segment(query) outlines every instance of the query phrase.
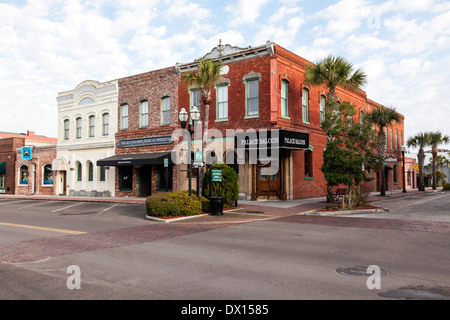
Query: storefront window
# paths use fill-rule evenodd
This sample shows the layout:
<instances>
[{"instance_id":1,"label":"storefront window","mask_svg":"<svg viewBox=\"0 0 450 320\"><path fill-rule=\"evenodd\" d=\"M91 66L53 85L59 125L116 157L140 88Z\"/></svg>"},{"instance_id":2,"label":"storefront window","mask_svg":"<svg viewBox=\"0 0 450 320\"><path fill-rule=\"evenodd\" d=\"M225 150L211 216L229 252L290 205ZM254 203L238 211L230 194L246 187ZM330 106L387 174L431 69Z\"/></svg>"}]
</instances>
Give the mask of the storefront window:
<instances>
[{"instance_id":1,"label":"storefront window","mask_svg":"<svg viewBox=\"0 0 450 320\"><path fill-rule=\"evenodd\" d=\"M43 184L46 185L53 185L53 173L51 164L48 164L44 166L43 171Z\"/></svg>"},{"instance_id":2,"label":"storefront window","mask_svg":"<svg viewBox=\"0 0 450 320\"><path fill-rule=\"evenodd\" d=\"M131 166L120 166L119 169L119 186L120 190L127 191L131 191L132 189L133 171L133 167Z\"/></svg>"},{"instance_id":3,"label":"storefront window","mask_svg":"<svg viewBox=\"0 0 450 320\"><path fill-rule=\"evenodd\" d=\"M28 166L24 165L23 164L20 168L20 173L19 177L20 177L19 183L22 184L28 184L28 175L29 177L28 170Z\"/></svg>"}]
</instances>

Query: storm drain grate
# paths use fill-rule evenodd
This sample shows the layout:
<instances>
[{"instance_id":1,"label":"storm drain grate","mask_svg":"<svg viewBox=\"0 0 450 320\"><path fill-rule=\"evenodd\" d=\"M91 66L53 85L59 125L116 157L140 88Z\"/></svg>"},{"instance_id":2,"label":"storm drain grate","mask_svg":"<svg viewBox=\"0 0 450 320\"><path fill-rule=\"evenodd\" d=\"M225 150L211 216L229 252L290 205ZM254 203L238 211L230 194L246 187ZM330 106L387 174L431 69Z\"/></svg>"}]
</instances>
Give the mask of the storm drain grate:
<instances>
[{"instance_id":1,"label":"storm drain grate","mask_svg":"<svg viewBox=\"0 0 450 320\"><path fill-rule=\"evenodd\" d=\"M355 267L343 267L336 269L336 272L343 275L352 276L363 276L367 277L371 275L373 275L372 274L369 269L369 272L367 272L368 266L357 266ZM380 275L383 276L387 275L387 272L381 269L380 270Z\"/></svg>"}]
</instances>

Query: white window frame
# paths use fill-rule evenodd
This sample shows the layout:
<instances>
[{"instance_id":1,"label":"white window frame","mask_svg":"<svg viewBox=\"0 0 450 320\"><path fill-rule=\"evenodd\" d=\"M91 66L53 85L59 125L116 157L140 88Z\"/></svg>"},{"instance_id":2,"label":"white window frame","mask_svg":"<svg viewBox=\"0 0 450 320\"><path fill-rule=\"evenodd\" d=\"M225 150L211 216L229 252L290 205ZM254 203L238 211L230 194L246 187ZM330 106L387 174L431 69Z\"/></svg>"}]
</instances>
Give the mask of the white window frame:
<instances>
[{"instance_id":1,"label":"white window frame","mask_svg":"<svg viewBox=\"0 0 450 320\"><path fill-rule=\"evenodd\" d=\"M216 88L217 96L216 94L217 100L216 121L227 121L228 119L228 84L224 84L222 85L218 85Z\"/></svg>"},{"instance_id":2,"label":"white window frame","mask_svg":"<svg viewBox=\"0 0 450 320\"><path fill-rule=\"evenodd\" d=\"M284 118L289 118L289 104L288 98L289 82L286 80L282 80L281 87L281 116Z\"/></svg>"},{"instance_id":3,"label":"white window frame","mask_svg":"<svg viewBox=\"0 0 450 320\"><path fill-rule=\"evenodd\" d=\"M129 116L128 115L128 104L122 104L120 110L120 129L123 130L127 130L129 126L128 121Z\"/></svg>"},{"instance_id":4,"label":"white window frame","mask_svg":"<svg viewBox=\"0 0 450 320\"><path fill-rule=\"evenodd\" d=\"M305 88L303 88L302 93L302 117L303 123L307 123L308 124L310 123L309 112L309 90Z\"/></svg>"},{"instance_id":5,"label":"white window frame","mask_svg":"<svg viewBox=\"0 0 450 320\"><path fill-rule=\"evenodd\" d=\"M149 123L148 110L148 101L146 100L142 100L140 103L140 128L144 128L148 127Z\"/></svg>"},{"instance_id":6,"label":"white window frame","mask_svg":"<svg viewBox=\"0 0 450 320\"><path fill-rule=\"evenodd\" d=\"M171 121L170 113L171 113L170 101L170 97L168 96L164 96L166 97L161 98L161 125L170 125Z\"/></svg>"}]
</instances>

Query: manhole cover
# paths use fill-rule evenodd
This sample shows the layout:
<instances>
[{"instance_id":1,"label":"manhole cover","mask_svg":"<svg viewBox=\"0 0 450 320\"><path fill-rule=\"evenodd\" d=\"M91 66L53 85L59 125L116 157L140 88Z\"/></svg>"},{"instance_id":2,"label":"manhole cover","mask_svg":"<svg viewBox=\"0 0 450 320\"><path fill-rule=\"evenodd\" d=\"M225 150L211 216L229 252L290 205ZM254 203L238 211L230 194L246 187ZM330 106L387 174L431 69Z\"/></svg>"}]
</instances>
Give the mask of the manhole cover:
<instances>
[{"instance_id":1,"label":"manhole cover","mask_svg":"<svg viewBox=\"0 0 450 320\"><path fill-rule=\"evenodd\" d=\"M367 272L368 267L366 266L358 266L354 267L343 267L336 269L336 272L343 275L352 276L363 276L367 277L373 274L372 273L371 271ZM383 275L387 275L387 272L381 269L380 270L380 275L385 276Z\"/></svg>"}]
</instances>

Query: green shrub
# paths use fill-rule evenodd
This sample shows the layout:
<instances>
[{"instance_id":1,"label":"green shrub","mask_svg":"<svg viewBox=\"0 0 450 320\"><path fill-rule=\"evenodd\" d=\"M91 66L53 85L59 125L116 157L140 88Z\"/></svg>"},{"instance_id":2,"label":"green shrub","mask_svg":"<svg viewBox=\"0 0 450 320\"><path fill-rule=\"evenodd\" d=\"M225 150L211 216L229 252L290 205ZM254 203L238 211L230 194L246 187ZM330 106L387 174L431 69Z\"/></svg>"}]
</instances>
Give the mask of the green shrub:
<instances>
[{"instance_id":1,"label":"green shrub","mask_svg":"<svg viewBox=\"0 0 450 320\"><path fill-rule=\"evenodd\" d=\"M199 198L201 203L202 208L202 212L207 213L209 213L211 209L210 208L210 203L209 199L205 198L207 197L200 196Z\"/></svg>"},{"instance_id":2,"label":"green shrub","mask_svg":"<svg viewBox=\"0 0 450 320\"><path fill-rule=\"evenodd\" d=\"M225 164L214 164L214 168L222 168L222 183L213 182L212 196L220 196L224 197L224 207L230 207L234 205L239 196L239 181L237 173L230 167ZM211 165L206 171L204 176L203 183L203 197L210 197L210 187Z\"/></svg>"},{"instance_id":3,"label":"green shrub","mask_svg":"<svg viewBox=\"0 0 450 320\"><path fill-rule=\"evenodd\" d=\"M188 191L174 191L176 192L169 193L169 197L176 201L179 207L180 215L184 216L199 215L202 211L202 204L198 197L194 196L189 196Z\"/></svg>"},{"instance_id":4,"label":"green shrub","mask_svg":"<svg viewBox=\"0 0 450 320\"><path fill-rule=\"evenodd\" d=\"M450 190L450 183L445 183L443 186L443 190Z\"/></svg>"},{"instance_id":5,"label":"green shrub","mask_svg":"<svg viewBox=\"0 0 450 320\"><path fill-rule=\"evenodd\" d=\"M146 206L147 214L151 216L159 217L168 216L180 216L180 211L179 206L177 202L167 194L159 193L146 198Z\"/></svg>"}]
</instances>

